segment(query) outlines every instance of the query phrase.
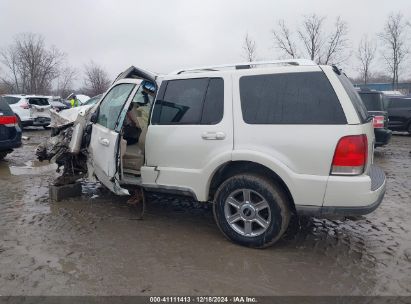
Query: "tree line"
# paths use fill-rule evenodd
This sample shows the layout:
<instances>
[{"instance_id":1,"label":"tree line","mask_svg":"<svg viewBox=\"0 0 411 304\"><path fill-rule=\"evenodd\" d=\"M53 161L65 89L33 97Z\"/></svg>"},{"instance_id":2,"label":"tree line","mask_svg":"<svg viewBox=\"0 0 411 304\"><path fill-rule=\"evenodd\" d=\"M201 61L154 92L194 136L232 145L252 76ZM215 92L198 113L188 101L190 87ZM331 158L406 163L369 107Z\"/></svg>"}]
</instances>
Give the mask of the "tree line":
<instances>
[{"instance_id":1,"label":"tree line","mask_svg":"<svg viewBox=\"0 0 411 304\"><path fill-rule=\"evenodd\" d=\"M0 66L0 93L55 95L64 98L70 94L77 91L90 96L94 96L102 93L106 91L111 83L108 73L99 65L93 61L84 65L82 71L76 69L69 66L67 62L67 55L54 46L47 46L44 37L40 35L31 33L24 33L17 35L9 46L0 50L0 63L2 63L3 71ZM83 87L79 90L74 89L75 81L79 79L81 71L83 75Z\"/></svg>"},{"instance_id":2,"label":"tree line","mask_svg":"<svg viewBox=\"0 0 411 304\"><path fill-rule=\"evenodd\" d=\"M336 18L332 27L326 27L326 17L315 14L302 16L302 23L295 29L291 29L284 20L279 20L272 32L272 40L275 47L281 54L284 59L299 58L309 58L319 64L331 64L340 65L345 63L352 57L356 58L356 69L359 73L359 77L355 82L367 84L371 81L391 81L394 89L398 88L399 76L405 67L410 51L409 46L411 23L405 19L401 13L391 13L388 17L380 31L374 38L364 35L356 49L350 46L348 37L349 29L348 24L340 17ZM246 33L243 43L243 57L249 62L257 60L256 42ZM382 74L374 68L379 54L385 65L385 70Z\"/></svg>"}]
</instances>

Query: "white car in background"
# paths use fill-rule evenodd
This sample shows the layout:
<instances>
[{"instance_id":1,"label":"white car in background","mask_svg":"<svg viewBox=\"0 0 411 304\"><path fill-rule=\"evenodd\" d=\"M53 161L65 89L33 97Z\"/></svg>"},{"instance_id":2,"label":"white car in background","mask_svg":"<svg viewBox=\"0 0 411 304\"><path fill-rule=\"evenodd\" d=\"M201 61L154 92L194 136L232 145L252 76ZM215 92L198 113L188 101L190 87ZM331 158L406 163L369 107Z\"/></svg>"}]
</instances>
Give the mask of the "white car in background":
<instances>
[{"instance_id":1,"label":"white car in background","mask_svg":"<svg viewBox=\"0 0 411 304\"><path fill-rule=\"evenodd\" d=\"M45 129L50 123L50 112L51 106L49 102L49 98L47 96L33 95L3 95L3 99L9 104L11 108L18 118L20 127L31 126L43 126Z\"/></svg>"}]
</instances>

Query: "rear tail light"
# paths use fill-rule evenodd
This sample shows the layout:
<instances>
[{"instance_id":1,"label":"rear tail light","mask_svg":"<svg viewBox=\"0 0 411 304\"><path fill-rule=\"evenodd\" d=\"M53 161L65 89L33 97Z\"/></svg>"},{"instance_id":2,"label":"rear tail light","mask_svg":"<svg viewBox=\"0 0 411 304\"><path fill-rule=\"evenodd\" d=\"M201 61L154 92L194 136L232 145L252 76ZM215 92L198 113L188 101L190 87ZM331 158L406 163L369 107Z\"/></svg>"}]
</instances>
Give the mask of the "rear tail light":
<instances>
[{"instance_id":1,"label":"rear tail light","mask_svg":"<svg viewBox=\"0 0 411 304\"><path fill-rule=\"evenodd\" d=\"M17 117L15 116L0 116L0 125L5 125L3 126L9 127L16 126L18 124Z\"/></svg>"},{"instance_id":2,"label":"rear tail light","mask_svg":"<svg viewBox=\"0 0 411 304\"><path fill-rule=\"evenodd\" d=\"M29 109L30 107L30 106L27 102L23 102L25 103L20 104L20 107L24 109Z\"/></svg>"},{"instance_id":3,"label":"rear tail light","mask_svg":"<svg viewBox=\"0 0 411 304\"><path fill-rule=\"evenodd\" d=\"M336 147L332 163L331 175L359 175L363 173L366 165L368 152L368 143L367 136L364 134L360 135L357 135L342 137L339 141Z\"/></svg>"},{"instance_id":4,"label":"rear tail light","mask_svg":"<svg viewBox=\"0 0 411 304\"><path fill-rule=\"evenodd\" d=\"M376 128L384 128L384 123L385 117L383 116L374 116L373 119L373 127Z\"/></svg>"}]
</instances>

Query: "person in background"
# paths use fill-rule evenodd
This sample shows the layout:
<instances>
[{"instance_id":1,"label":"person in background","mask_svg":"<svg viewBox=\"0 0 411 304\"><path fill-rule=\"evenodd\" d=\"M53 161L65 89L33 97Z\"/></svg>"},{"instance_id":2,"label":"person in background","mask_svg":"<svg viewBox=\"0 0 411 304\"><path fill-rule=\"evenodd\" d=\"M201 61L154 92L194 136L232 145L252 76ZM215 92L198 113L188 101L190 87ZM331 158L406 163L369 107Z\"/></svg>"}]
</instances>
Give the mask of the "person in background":
<instances>
[{"instance_id":1,"label":"person in background","mask_svg":"<svg viewBox=\"0 0 411 304\"><path fill-rule=\"evenodd\" d=\"M79 102L75 95L72 95L71 100L70 98L70 102L71 108L73 108L79 106Z\"/></svg>"}]
</instances>

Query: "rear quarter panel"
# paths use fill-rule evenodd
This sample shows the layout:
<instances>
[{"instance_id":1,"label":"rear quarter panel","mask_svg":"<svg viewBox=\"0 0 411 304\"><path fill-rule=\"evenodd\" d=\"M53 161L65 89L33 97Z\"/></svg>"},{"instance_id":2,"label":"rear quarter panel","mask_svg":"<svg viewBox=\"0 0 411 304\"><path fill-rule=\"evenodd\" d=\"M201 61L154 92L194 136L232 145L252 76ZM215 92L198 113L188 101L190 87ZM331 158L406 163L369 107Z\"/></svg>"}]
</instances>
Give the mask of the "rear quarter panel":
<instances>
[{"instance_id":1,"label":"rear quarter panel","mask_svg":"<svg viewBox=\"0 0 411 304\"><path fill-rule=\"evenodd\" d=\"M340 101L348 123L344 125L302 125L248 124L244 122L241 109L239 79L248 73L258 74L258 72L250 70L233 76L234 147L233 160L245 160L257 162L271 169L281 177L289 188L296 205L307 205L322 206L335 148L340 138L348 135L367 134L369 141L369 164L372 158L374 134L371 124L361 125L355 110L344 89L337 78L329 79ZM319 66L294 67L292 72L300 72L321 71ZM290 72L290 68L277 68L270 71L261 71L261 74Z\"/></svg>"}]
</instances>

